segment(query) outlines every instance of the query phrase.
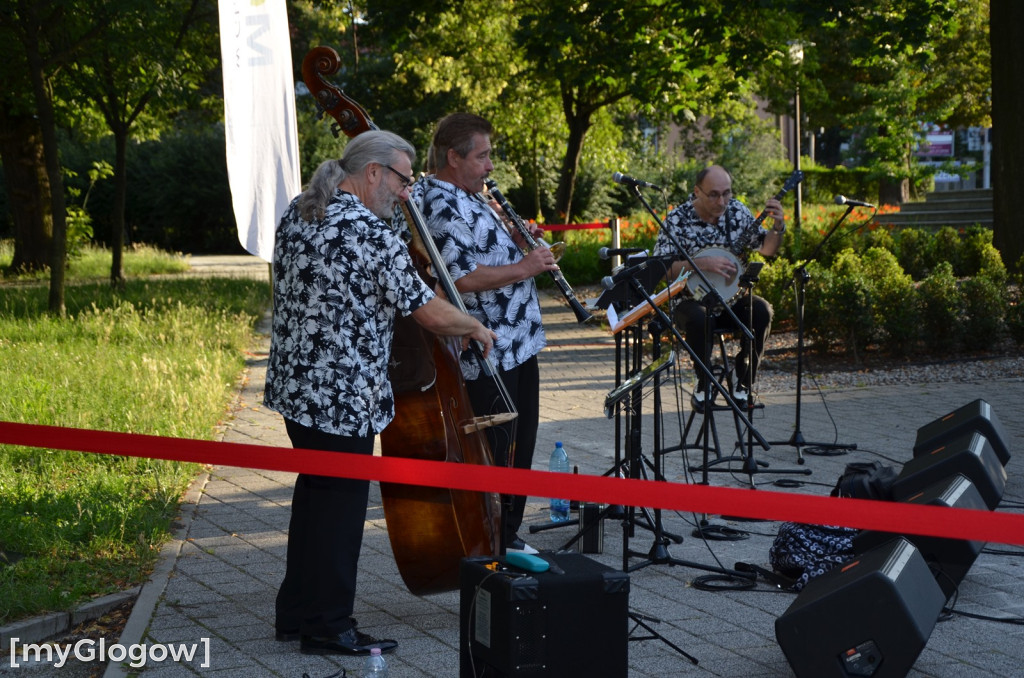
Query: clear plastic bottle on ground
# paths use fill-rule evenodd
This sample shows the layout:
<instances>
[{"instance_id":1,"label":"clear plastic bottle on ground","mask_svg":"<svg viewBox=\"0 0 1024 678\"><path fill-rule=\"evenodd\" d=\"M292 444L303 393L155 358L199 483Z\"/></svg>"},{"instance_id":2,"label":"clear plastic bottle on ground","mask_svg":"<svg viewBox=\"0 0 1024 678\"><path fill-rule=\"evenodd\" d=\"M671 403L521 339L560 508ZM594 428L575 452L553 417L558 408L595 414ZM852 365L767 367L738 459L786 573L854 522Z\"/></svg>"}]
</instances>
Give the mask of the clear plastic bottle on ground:
<instances>
[{"instance_id":1,"label":"clear plastic bottle on ground","mask_svg":"<svg viewBox=\"0 0 1024 678\"><path fill-rule=\"evenodd\" d=\"M562 442L557 442L551 455L549 465L549 470L555 472L568 472L570 467L567 452L564 447ZM563 522L569 520L570 503L568 499L550 498L550 520L553 522Z\"/></svg>"},{"instance_id":2,"label":"clear plastic bottle on ground","mask_svg":"<svg viewBox=\"0 0 1024 678\"><path fill-rule=\"evenodd\" d=\"M367 657L362 674L363 678L387 678L388 674L388 667L379 647L375 647L371 649L371 654Z\"/></svg>"}]
</instances>

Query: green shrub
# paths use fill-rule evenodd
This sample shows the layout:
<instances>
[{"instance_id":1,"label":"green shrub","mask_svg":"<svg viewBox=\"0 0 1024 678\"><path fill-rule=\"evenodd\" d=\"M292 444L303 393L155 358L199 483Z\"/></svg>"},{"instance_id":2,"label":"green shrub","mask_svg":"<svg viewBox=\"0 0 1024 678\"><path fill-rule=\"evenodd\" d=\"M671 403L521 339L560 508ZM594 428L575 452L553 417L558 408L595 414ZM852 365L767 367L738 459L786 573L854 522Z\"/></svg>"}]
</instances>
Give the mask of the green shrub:
<instances>
[{"instance_id":1,"label":"green shrub","mask_svg":"<svg viewBox=\"0 0 1024 678\"><path fill-rule=\"evenodd\" d=\"M819 349L826 348L837 342L842 344L858 360L874 336L873 293L869 280L864 273L861 258L851 249L846 249L838 255L831 269L818 275L808 286L805 317L808 333Z\"/></svg>"},{"instance_id":2,"label":"green shrub","mask_svg":"<svg viewBox=\"0 0 1024 678\"><path fill-rule=\"evenodd\" d=\"M1024 301L1022 301L1020 289L1008 302L1006 316L1006 324L1009 335L1014 342L1019 345L1024 345Z\"/></svg>"},{"instance_id":3,"label":"green shrub","mask_svg":"<svg viewBox=\"0 0 1024 678\"><path fill-rule=\"evenodd\" d=\"M895 253L897 249L896 240L891 229L885 226L880 226L866 231L862 238L858 239L857 244L857 251L862 254L873 248L879 248L890 252Z\"/></svg>"},{"instance_id":4,"label":"green shrub","mask_svg":"<svg viewBox=\"0 0 1024 678\"><path fill-rule=\"evenodd\" d=\"M908 355L916 347L919 335L920 319L919 299L911 277L902 270L894 254L888 250L877 247L868 250L863 257L863 269L872 287L874 325L877 329L877 340L883 350L895 355Z\"/></svg>"},{"instance_id":5,"label":"green shrub","mask_svg":"<svg viewBox=\"0 0 1024 678\"><path fill-rule=\"evenodd\" d=\"M933 240L930 234L925 230L916 228L907 228L900 231L896 238L896 252L898 260L903 270L915 280L923 280L928 274L933 264Z\"/></svg>"},{"instance_id":6,"label":"green shrub","mask_svg":"<svg viewBox=\"0 0 1024 678\"><path fill-rule=\"evenodd\" d=\"M998 251L993 245L993 233L991 229L975 225L968 228L962 239L961 253L963 270L962 275L967 276L983 275L1000 284L1005 283L1007 276L1006 268Z\"/></svg>"},{"instance_id":7,"label":"green shrub","mask_svg":"<svg viewBox=\"0 0 1024 678\"><path fill-rule=\"evenodd\" d=\"M965 327L970 329L971 336L977 338L981 345L975 348L982 348L1000 340L1004 335L1006 328L1005 322L1007 309L1005 285L984 275L978 275L964 281L961 287L965 320Z\"/></svg>"},{"instance_id":8,"label":"green shrub","mask_svg":"<svg viewBox=\"0 0 1024 678\"><path fill-rule=\"evenodd\" d=\"M762 268L758 282L754 288L754 292L765 299L774 307L774 320L776 324L795 319L794 263L786 259L779 257L768 263Z\"/></svg>"},{"instance_id":9,"label":"green shrub","mask_svg":"<svg viewBox=\"0 0 1024 678\"><path fill-rule=\"evenodd\" d=\"M1008 272L1002 260L1001 253L990 243L983 246L978 255L978 259L976 275L986 277L998 285L1003 286L1007 284L1009 277Z\"/></svg>"},{"instance_id":10,"label":"green shrub","mask_svg":"<svg viewBox=\"0 0 1024 678\"><path fill-rule=\"evenodd\" d=\"M933 251L935 260L932 267L943 261L948 262L952 268L952 274L957 277L962 277L968 275L965 262L963 242L958 231L952 227L947 226L939 229L934 236Z\"/></svg>"},{"instance_id":11,"label":"green shrub","mask_svg":"<svg viewBox=\"0 0 1024 678\"><path fill-rule=\"evenodd\" d=\"M938 352L953 351L959 347L963 333L963 325L961 315L961 295L957 281L953 274L953 267L947 260L937 264L934 271L921 282L919 289L921 305L923 337L925 345L929 350Z\"/></svg>"}]
</instances>

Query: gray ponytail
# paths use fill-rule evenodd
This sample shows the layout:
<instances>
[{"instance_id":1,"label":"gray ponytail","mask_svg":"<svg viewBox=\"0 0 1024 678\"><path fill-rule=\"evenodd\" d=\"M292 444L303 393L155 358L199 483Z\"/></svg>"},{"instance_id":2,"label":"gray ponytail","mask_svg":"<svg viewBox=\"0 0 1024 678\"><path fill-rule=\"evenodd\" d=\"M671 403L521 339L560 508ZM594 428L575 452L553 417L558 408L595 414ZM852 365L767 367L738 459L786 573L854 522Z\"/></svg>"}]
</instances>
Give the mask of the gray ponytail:
<instances>
[{"instance_id":1,"label":"gray ponytail","mask_svg":"<svg viewBox=\"0 0 1024 678\"><path fill-rule=\"evenodd\" d=\"M315 171L306 189L299 197L297 207L301 216L305 221L310 222L323 218L327 204L333 196L339 184L344 180L346 173L342 166L342 160L332 159L321 163Z\"/></svg>"}]
</instances>

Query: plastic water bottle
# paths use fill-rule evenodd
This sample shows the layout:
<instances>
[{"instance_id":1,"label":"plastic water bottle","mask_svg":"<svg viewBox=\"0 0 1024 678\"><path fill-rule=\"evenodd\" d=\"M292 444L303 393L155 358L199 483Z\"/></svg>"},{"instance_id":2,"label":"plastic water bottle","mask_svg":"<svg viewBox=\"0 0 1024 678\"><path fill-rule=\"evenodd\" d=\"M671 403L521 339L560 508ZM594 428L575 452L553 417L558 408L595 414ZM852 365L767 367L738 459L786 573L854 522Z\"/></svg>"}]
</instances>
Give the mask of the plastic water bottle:
<instances>
[{"instance_id":1,"label":"plastic water bottle","mask_svg":"<svg viewBox=\"0 0 1024 678\"><path fill-rule=\"evenodd\" d=\"M549 465L549 470L555 472L569 472L569 462L567 453L562 442L557 442L551 455ZM568 499L550 498L550 518L551 522L563 522L569 520L570 503Z\"/></svg>"},{"instance_id":2,"label":"plastic water bottle","mask_svg":"<svg viewBox=\"0 0 1024 678\"><path fill-rule=\"evenodd\" d=\"M377 647L373 647L365 663L363 673L363 678L387 678L388 674L388 668L385 660L381 653L381 649Z\"/></svg>"}]
</instances>

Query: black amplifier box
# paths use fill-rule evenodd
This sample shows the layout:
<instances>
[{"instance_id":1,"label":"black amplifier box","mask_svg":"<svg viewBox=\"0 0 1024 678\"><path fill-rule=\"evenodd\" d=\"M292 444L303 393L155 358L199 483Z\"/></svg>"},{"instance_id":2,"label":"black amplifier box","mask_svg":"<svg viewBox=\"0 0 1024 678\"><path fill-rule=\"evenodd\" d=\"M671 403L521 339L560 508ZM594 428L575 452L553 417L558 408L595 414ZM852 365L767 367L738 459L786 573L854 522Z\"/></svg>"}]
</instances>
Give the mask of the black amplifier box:
<instances>
[{"instance_id":1,"label":"black amplifier box","mask_svg":"<svg viewBox=\"0 0 1024 678\"><path fill-rule=\"evenodd\" d=\"M571 553L544 554L538 556L550 564L549 570L533 572L511 565L505 557L472 557L462 559L460 567L460 677L467 678L500 676L511 677L626 676L628 672L628 610L629 576L579 554Z\"/></svg>"}]
</instances>

